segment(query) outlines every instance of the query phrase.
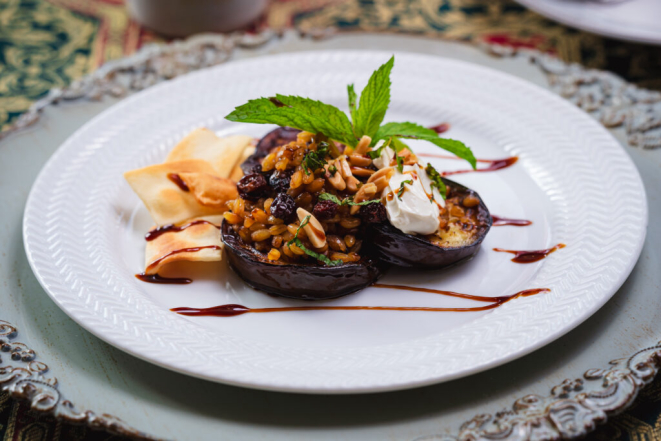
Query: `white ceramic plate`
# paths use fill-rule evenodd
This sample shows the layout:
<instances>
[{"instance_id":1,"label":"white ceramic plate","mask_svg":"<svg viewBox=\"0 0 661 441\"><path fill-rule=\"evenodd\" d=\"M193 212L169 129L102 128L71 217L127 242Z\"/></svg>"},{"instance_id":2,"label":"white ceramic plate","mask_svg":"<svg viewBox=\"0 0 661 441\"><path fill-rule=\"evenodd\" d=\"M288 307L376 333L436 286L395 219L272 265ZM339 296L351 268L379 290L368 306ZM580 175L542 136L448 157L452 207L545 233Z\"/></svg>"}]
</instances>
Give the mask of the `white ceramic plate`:
<instances>
[{"instance_id":1,"label":"white ceramic plate","mask_svg":"<svg viewBox=\"0 0 661 441\"><path fill-rule=\"evenodd\" d=\"M551 288L550 294L518 299L490 312L468 313L325 311L241 315L233 318L183 317L168 310L178 306L205 307L236 302L253 308L302 303L271 297L249 289L222 264L189 265L178 270L196 280L190 285L152 285L135 280L134 274L143 270L144 234L151 225L150 216L122 178L123 171L160 162L178 139L197 126L209 126L221 135L240 132L261 136L271 127L226 122L222 117L247 99L279 93L309 96L346 108L345 85L354 82L362 89L372 71L391 55L383 52L335 51L281 55L237 62L197 72L134 95L95 118L67 140L46 165L34 185L24 215L24 239L28 258L39 281L54 301L78 323L110 344L164 367L211 380L256 388L314 393L354 393L399 389L439 382L481 371L521 356L561 336L590 316L613 295L630 273L644 242L647 213L644 190L636 169L617 141L590 117L550 92L505 74L462 62L414 54L397 53L389 120L411 120L427 125L449 122L453 126L446 136L465 140L480 158L521 157L515 166L498 172L457 175L456 180L479 191L493 214L535 221L529 228L493 227L474 260L446 272L391 271L382 281L497 297L529 288ZM335 305L476 306L465 301L429 294L370 288L330 303ZM509 254L492 252L493 246L521 250L546 248L560 242L568 246L538 263L523 265L512 263ZM459 161L437 160L437 168L465 167ZM412 143L418 151L435 152L434 147Z\"/></svg>"},{"instance_id":2,"label":"white ceramic plate","mask_svg":"<svg viewBox=\"0 0 661 441\"><path fill-rule=\"evenodd\" d=\"M661 3L657 0L517 0L518 2L543 15L568 25L591 32L610 37L644 43L661 44L661 25L659 21L661 14Z\"/></svg>"}]
</instances>

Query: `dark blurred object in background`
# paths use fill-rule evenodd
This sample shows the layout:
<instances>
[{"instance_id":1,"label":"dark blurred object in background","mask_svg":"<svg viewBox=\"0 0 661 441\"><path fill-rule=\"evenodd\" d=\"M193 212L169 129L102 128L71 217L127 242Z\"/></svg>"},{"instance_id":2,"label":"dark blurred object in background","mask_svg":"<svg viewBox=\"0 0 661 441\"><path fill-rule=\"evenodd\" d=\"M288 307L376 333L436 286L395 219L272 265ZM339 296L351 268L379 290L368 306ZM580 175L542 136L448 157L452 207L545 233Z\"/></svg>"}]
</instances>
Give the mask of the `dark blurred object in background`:
<instances>
[{"instance_id":1,"label":"dark blurred object in background","mask_svg":"<svg viewBox=\"0 0 661 441\"><path fill-rule=\"evenodd\" d=\"M131 16L139 23L163 35L175 37L183 37L202 32L226 32L236 30L247 26L261 16L268 4L268 0L127 0L126 5Z\"/></svg>"}]
</instances>

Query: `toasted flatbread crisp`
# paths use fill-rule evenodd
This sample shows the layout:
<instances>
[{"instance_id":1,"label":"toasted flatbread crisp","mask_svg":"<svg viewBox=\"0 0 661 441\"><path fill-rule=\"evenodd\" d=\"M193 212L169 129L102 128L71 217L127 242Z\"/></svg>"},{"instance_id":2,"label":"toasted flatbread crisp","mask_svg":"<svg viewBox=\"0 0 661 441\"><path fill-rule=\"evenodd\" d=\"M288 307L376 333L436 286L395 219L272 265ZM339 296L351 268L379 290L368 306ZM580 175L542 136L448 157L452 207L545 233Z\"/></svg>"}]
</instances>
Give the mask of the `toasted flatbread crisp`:
<instances>
[{"instance_id":1,"label":"toasted flatbread crisp","mask_svg":"<svg viewBox=\"0 0 661 441\"><path fill-rule=\"evenodd\" d=\"M215 170L214 174L220 177L228 178L236 165L241 160L244 150L253 143L253 138L245 135L234 135L221 138L216 135L213 131L205 128L200 128L194 130L180 141L172 150L166 159L166 163L192 159L201 159L210 163Z\"/></svg>"},{"instance_id":2,"label":"toasted flatbread crisp","mask_svg":"<svg viewBox=\"0 0 661 441\"><path fill-rule=\"evenodd\" d=\"M145 205L158 226L178 223L190 219L202 216L221 213L226 210L223 206L227 200L235 198L237 194L233 183L227 179L214 177L215 170L209 163L199 159L160 164L129 171L123 174L129 184ZM189 181L190 186L187 192L171 178L178 177L185 183Z\"/></svg>"},{"instance_id":3,"label":"toasted flatbread crisp","mask_svg":"<svg viewBox=\"0 0 661 441\"><path fill-rule=\"evenodd\" d=\"M163 266L173 262L182 261L220 261L222 257L222 245L218 223L195 222L202 219L191 219L184 224L190 226L180 231L167 232L146 243L145 274L156 274Z\"/></svg>"}]
</instances>

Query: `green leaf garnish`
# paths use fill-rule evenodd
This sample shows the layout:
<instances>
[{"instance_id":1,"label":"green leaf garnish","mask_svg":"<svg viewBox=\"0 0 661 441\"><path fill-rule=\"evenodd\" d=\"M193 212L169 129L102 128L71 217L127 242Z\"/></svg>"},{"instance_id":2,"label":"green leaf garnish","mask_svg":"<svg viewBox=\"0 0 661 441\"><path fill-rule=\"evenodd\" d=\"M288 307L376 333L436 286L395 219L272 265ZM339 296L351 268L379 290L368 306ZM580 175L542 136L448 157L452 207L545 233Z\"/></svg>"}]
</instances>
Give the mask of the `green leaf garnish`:
<instances>
[{"instance_id":1,"label":"green leaf garnish","mask_svg":"<svg viewBox=\"0 0 661 441\"><path fill-rule=\"evenodd\" d=\"M373 142L392 137L426 140L451 153L459 157L468 161L475 170L476 166L476 160L470 148L460 141L444 138L440 138L436 132L432 130L411 122L403 122L399 123L387 123L380 127L373 139Z\"/></svg>"},{"instance_id":2,"label":"green leaf garnish","mask_svg":"<svg viewBox=\"0 0 661 441\"><path fill-rule=\"evenodd\" d=\"M341 200L336 196L330 193L324 193L326 192L319 194L318 198L321 200L327 200L331 201L340 206L348 205L349 206L359 206L368 205L374 203L379 203L380 199L369 200L357 203L352 201L349 197Z\"/></svg>"},{"instance_id":3,"label":"green leaf garnish","mask_svg":"<svg viewBox=\"0 0 661 441\"><path fill-rule=\"evenodd\" d=\"M403 172L404 160L405 159L401 156L396 154L395 157L397 164L397 170L401 173Z\"/></svg>"},{"instance_id":4,"label":"green leaf garnish","mask_svg":"<svg viewBox=\"0 0 661 441\"><path fill-rule=\"evenodd\" d=\"M311 215L306 216L297 229L293 239L287 242L287 245L295 244L298 247L307 255L313 257L318 260L330 266L337 266L345 263L341 260L331 260L326 256L322 254L317 253L307 248L298 237L300 230L306 226L309 222Z\"/></svg>"},{"instance_id":5,"label":"green leaf garnish","mask_svg":"<svg viewBox=\"0 0 661 441\"><path fill-rule=\"evenodd\" d=\"M356 103L358 99L354 89L354 86L355 85L351 84L347 86L348 98L348 102L351 118L351 120L355 122L356 118Z\"/></svg>"},{"instance_id":6,"label":"green leaf garnish","mask_svg":"<svg viewBox=\"0 0 661 441\"><path fill-rule=\"evenodd\" d=\"M354 132L357 138L361 138L364 134L373 138L384 118L390 102L390 74L394 64L394 55L390 60L378 68L371 76L366 86L361 93L359 105L353 118Z\"/></svg>"},{"instance_id":7,"label":"green leaf garnish","mask_svg":"<svg viewBox=\"0 0 661 441\"><path fill-rule=\"evenodd\" d=\"M331 139L352 147L356 146L358 139L365 135L372 137L372 147L379 141L387 139L392 148L398 153L403 149L411 149L399 138L419 139L431 142L441 148L467 161L476 169L476 161L469 147L459 141L440 137L435 131L410 122L381 124L390 103L390 74L394 66L394 56L373 73L358 99L353 83L347 87L349 108L351 120L341 111L335 107L312 99L295 96L276 95L275 97L254 99L239 107L225 117L230 121L263 124L274 124L291 127L315 134L322 134ZM373 159L377 158L388 143L381 147L367 154ZM330 154L335 157L339 156L339 151L333 143Z\"/></svg>"},{"instance_id":8,"label":"green leaf garnish","mask_svg":"<svg viewBox=\"0 0 661 441\"><path fill-rule=\"evenodd\" d=\"M446 185L443 181L441 176L437 170L429 163L428 163L426 168L426 172L429 177L432 181L431 185L433 193L433 188L437 188L437 189L444 200L446 199L447 191Z\"/></svg>"},{"instance_id":9,"label":"green leaf garnish","mask_svg":"<svg viewBox=\"0 0 661 441\"><path fill-rule=\"evenodd\" d=\"M412 185L414 181L410 180L404 180L406 181L402 181L398 190L397 195L398 199L401 200L402 200L402 196L405 190L405 189L404 185L407 184Z\"/></svg>"},{"instance_id":10,"label":"green leaf garnish","mask_svg":"<svg viewBox=\"0 0 661 441\"><path fill-rule=\"evenodd\" d=\"M301 163L306 174L308 175L318 169L323 168L326 163L325 159L329 152L329 143L323 141L318 144L316 151L311 151L307 153Z\"/></svg>"},{"instance_id":11,"label":"green leaf garnish","mask_svg":"<svg viewBox=\"0 0 661 441\"><path fill-rule=\"evenodd\" d=\"M282 126L287 126L313 133L322 133L330 138L351 146L355 146L357 141L353 133L352 125L345 113L333 106L312 99L295 96L287 96L278 94L273 98L261 98L249 101L245 104L238 107L224 118L230 121L261 124L276 124Z\"/></svg>"}]
</instances>

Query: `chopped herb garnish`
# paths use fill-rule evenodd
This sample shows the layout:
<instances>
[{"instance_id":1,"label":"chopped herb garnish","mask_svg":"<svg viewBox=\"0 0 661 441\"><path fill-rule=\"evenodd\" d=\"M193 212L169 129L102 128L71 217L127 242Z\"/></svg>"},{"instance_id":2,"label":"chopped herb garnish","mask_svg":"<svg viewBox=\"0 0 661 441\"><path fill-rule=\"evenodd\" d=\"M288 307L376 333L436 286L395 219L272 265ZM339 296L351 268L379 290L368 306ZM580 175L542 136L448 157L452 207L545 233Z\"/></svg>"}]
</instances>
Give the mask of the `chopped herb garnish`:
<instances>
[{"instance_id":1,"label":"chopped herb garnish","mask_svg":"<svg viewBox=\"0 0 661 441\"><path fill-rule=\"evenodd\" d=\"M402 182L401 183L397 193L397 196L399 200L402 200L402 196L405 190L404 184L409 184L409 185L413 184L413 181L412 180L406 180Z\"/></svg>"},{"instance_id":2,"label":"chopped herb garnish","mask_svg":"<svg viewBox=\"0 0 661 441\"><path fill-rule=\"evenodd\" d=\"M339 171L335 165L331 165L328 169L329 173L333 176Z\"/></svg>"},{"instance_id":3,"label":"chopped herb garnish","mask_svg":"<svg viewBox=\"0 0 661 441\"><path fill-rule=\"evenodd\" d=\"M444 182L443 181L441 176L435 168L429 163L428 163L426 168L426 172L429 177L432 181L431 186L433 192L433 188L437 188L437 189L444 200L446 199L447 190Z\"/></svg>"},{"instance_id":4,"label":"chopped herb garnish","mask_svg":"<svg viewBox=\"0 0 661 441\"><path fill-rule=\"evenodd\" d=\"M306 154L301 164L307 176L308 175L318 169L323 168L326 163L325 159L329 152L329 146L327 142L323 141L317 145L317 151L311 151Z\"/></svg>"},{"instance_id":5,"label":"chopped herb garnish","mask_svg":"<svg viewBox=\"0 0 661 441\"><path fill-rule=\"evenodd\" d=\"M316 134L321 134L351 147L356 147L359 138L365 135L372 138L372 147L380 140L392 140L392 147L398 152L407 147L399 138L425 140L469 162L474 169L477 163L470 148L459 141L439 137L435 131L411 122L394 122L382 124L390 102L390 73L394 66L394 56L374 72L358 98L353 85L348 86L348 101L351 119L343 112L334 106L311 99L294 96L278 95L268 98L258 98L238 107L225 118L231 121L261 124L276 124L280 126L287 126ZM379 156L383 147L368 153L373 160Z\"/></svg>"},{"instance_id":6,"label":"chopped herb garnish","mask_svg":"<svg viewBox=\"0 0 661 441\"><path fill-rule=\"evenodd\" d=\"M325 264L331 266L337 266L343 264L343 260L332 260L323 254L317 253L307 248L298 237L299 231L306 226L309 222L311 216L307 215L300 224L295 233L294 238L287 242L287 246L294 244L303 251L309 256L321 261Z\"/></svg>"},{"instance_id":7,"label":"chopped herb garnish","mask_svg":"<svg viewBox=\"0 0 661 441\"><path fill-rule=\"evenodd\" d=\"M354 206L362 206L380 202L380 199L375 199L361 202L357 203L352 201L349 197L341 200L336 196L330 193L322 193L318 196L320 200L328 200L333 202L341 206L345 205Z\"/></svg>"},{"instance_id":8,"label":"chopped herb garnish","mask_svg":"<svg viewBox=\"0 0 661 441\"><path fill-rule=\"evenodd\" d=\"M404 160L405 159L401 156L397 154L395 154L395 158L397 163L397 170L401 173L403 172Z\"/></svg>"}]
</instances>

